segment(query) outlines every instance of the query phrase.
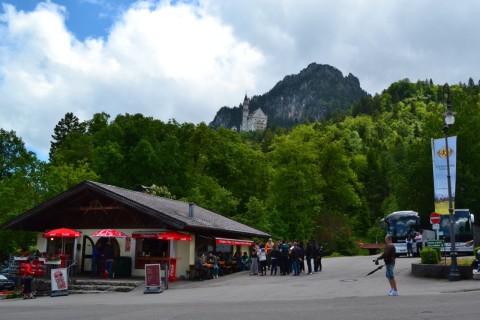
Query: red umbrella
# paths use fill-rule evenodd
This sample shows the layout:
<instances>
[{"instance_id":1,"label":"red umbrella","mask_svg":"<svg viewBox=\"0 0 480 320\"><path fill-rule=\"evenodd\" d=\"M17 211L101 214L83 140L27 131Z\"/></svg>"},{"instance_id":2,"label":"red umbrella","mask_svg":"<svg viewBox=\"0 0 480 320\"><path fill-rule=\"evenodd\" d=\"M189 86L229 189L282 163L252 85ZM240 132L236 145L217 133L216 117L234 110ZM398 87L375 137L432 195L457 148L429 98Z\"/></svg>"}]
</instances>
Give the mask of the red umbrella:
<instances>
[{"instance_id":1,"label":"red umbrella","mask_svg":"<svg viewBox=\"0 0 480 320\"><path fill-rule=\"evenodd\" d=\"M48 238L62 238L61 251L63 255L65 251L65 238L76 238L81 237L81 233L75 230L66 228L61 228L57 229L51 230L43 234L43 237Z\"/></svg>"},{"instance_id":2,"label":"red umbrella","mask_svg":"<svg viewBox=\"0 0 480 320\"><path fill-rule=\"evenodd\" d=\"M124 238L129 236L124 233L113 229L103 229L105 230L101 230L97 231L90 236L96 237L118 238Z\"/></svg>"},{"instance_id":3,"label":"red umbrella","mask_svg":"<svg viewBox=\"0 0 480 320\"><path fill-rule=\"evenodd\" d=\"M186 241L190 241L192 240L190 236L182 233L171 231L170 232L166 232L158 235L157 236L156 238L160 240L167 240Z\"/></svg>"},{"instance_id":4,"label":"red umbrella","mask_svg":"<svg viewBox=\"0 0 480 320\"><path fill-rule=\"evenodd\" d=\"M76 238L81 236L81 233L75 230L66 228L61 228L57 229L51 230L43 234L43 237L48 238L52 238L50 237L57 238Z\"/></svg>"}]
</instances>

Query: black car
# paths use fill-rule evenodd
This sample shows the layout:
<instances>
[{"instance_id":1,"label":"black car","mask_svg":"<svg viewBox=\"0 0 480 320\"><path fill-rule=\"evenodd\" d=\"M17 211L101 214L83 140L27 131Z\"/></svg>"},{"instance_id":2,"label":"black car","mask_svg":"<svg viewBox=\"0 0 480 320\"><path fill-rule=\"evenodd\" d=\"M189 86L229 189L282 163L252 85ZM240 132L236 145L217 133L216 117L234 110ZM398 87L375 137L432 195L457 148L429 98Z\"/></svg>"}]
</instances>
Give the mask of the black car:
<instances>
[{"instance_id":1,"label":"black car","mask_svg":"<svg viewBox=\"0 0 480 320\"><path fill-rule=\"evenodd\" d=\"M8 290L12 290L15 289L16 285L15 282L9 279L5 276L4 275L0 275L0 291Z\"/></svg>"}]
</instances>

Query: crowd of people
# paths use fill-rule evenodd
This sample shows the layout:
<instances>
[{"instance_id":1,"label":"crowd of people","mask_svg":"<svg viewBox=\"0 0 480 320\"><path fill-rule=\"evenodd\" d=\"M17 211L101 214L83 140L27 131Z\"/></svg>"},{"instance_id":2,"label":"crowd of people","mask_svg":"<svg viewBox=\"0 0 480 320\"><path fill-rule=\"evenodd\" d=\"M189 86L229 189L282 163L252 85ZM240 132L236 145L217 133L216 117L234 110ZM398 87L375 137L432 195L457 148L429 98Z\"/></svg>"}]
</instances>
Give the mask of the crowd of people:
<instances>
[{"instance_id":1,"label":"crowd of people","mask_svg":"<svg viewBox=\"0 0 480 320\"><path fill-rule=\"evenodd\" d=\"M303 242L295 240L290 242L283 240L279 240L275 242L271 238L266 242L253 243L249 248L249 252L236 252L232 255L219 252L200 253L195 262L194 268L199 274L200 280L213 279L217 278L225 271L219 265L232 267L234 271L248 271L251 276L258 275L265 276L269 273L272 276L280 275L281 276L290 275L297 276L302 273L307 274L322 271L322 261L323 249L322 245L311 239L307 240L305 245Z\"/></svg>"}]
</instances>

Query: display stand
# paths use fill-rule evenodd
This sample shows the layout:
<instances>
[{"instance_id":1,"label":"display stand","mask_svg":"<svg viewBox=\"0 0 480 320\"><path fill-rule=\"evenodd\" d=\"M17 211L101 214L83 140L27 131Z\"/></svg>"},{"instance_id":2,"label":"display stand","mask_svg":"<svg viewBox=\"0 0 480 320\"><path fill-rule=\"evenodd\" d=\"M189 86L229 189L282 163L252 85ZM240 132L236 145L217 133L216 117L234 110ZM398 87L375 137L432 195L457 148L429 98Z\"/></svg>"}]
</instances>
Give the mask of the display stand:
<instances>
[{"instance_id":1,"label":"display stand","mask_svg":"<svg viewBox=\"0 0 480 320\"><path fill-rule=\"evenodd\" d=\"M144 294L155 293L159 293L163 292L163 290L161 284L161 265L159 264L146 264L145 267L145 287Z\"/></svg>"},{"instance_id":2,"label":"display stand","mask_svg":"<svg viewBox=\"0 0 480 320\"><path fill-rule=\"evenodd\" d=\"M61 268L57 269L52 269L51 272L51 297L61 296L65 296L69 294L68 289L68 275L67 268Z\"/></svg>"}]
</instances>

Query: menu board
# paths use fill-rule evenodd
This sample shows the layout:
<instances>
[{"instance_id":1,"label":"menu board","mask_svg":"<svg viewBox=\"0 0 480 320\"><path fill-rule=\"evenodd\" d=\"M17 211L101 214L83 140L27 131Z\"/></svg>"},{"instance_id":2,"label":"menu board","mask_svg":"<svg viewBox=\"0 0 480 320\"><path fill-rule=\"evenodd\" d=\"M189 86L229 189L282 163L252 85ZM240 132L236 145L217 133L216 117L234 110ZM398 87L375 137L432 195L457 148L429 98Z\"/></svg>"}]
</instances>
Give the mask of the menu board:
<instances>
[{"instance_id":1,"label":"menu board","mask_svg":"<svg viewBox=\"0 0 480 320\"><path fill-rule=\"evenodd\" d=\"M150 287L160 287L161 285L161 269L160 264L145 264L145 285L147 288Z\"/></svg>"}]
</instances>

